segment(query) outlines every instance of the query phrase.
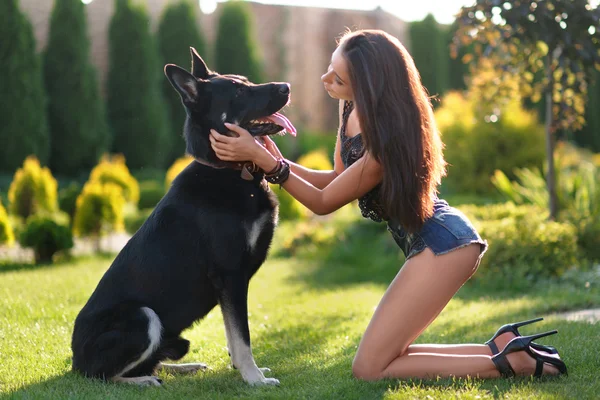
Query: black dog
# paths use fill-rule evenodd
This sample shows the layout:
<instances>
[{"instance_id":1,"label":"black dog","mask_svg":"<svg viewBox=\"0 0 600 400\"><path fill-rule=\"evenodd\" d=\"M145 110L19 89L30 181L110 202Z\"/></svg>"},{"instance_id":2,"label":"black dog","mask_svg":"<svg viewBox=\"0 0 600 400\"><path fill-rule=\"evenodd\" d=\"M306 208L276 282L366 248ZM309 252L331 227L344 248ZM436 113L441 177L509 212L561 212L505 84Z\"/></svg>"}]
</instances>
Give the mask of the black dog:
<instances>
[{"instance_id":1,"label":"black dog","mask_svg":"<svg viewBox=\"0 0 600 400\"><path fill-rule=\"evenodd\" d=\"M202 364L162 364L161 360L182 358L188 351L190 342L180 337L180 333L220 304L225 324L228 347L233 366L238 369L246 382L253 384L279 384L278 380L262 375L269 369L257 367L252 356L247 316L247 297L249 281L266 258L277 221L278 202L265 183L263 173L242 168L241 164L220 161L211 149L208 137L210 128L230 135L223 122L237 123L256 136L279 133L285 129L295 132L289 121L277 112L289 102L290 92L288 83L251 84L246 78L235 75L220 75L209 70L192 47L192 74L174 65L165 66L165 74L181 97L187 113L184 130L188 153L196 159L174 181L170 189L147 220L120 252L77 317L72 338L73 369L89 377L149 385L161 385L160 379L152 375L157 366L175 371L190 372L207 367Z\"/></svg>"}]
</instances>

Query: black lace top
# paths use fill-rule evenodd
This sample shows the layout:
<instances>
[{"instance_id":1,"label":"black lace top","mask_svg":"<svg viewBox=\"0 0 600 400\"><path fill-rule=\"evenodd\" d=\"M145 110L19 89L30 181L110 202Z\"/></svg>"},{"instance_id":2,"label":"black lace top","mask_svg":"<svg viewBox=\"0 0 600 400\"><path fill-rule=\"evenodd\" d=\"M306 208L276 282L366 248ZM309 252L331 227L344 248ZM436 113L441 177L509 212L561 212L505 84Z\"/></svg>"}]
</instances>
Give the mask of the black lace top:
<instances>
[{"instance_id":1,"label":"black lace top","mask_svg":"<svg viewBox=\"0 0 600 400\"><path fill-rule=\"evenodd\" d=\"M344 105L342 123L340 131L341 149L341 159L346 169L359 159L363 154L364 150L360 132L357 136L350 137L346 136L346 127L349 115L353 108L353 103L347 100ZM386 214L380 201L380 185L377 186L360 198L359 199L359 207L363 216L377 222L381 222L388 219Z\"/></svg>"}]
</instances>

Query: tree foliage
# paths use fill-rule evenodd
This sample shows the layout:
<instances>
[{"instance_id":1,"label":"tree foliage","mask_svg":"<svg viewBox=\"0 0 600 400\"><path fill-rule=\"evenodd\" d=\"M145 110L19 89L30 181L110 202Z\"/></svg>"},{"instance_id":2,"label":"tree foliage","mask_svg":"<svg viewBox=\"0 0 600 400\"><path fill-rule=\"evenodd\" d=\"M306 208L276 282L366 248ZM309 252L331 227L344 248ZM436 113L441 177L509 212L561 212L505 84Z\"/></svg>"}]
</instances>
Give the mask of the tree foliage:
<instances>
[{"instance_id":1,"label":"tree foliage","mask_svg":"<svg viewBox=\"0 0 600 400\"><path fill-rule=\"evenodd\" d=\"M237 74L246 76L250 81L258 83L263 81L263 75L259 59L257 46L254 37L254 26L252 16L249 7L245 2L239 1L228 1L222 5L222 9L219 21L215 46L215 70L222 74Z\"/></svg>"},{"instance_id":2,"label":"tree foliage","mask_svg":"<svg viewBox=\"0 0 600 400\"><path fill-rule=\"evenodd\" d=\"M32 26L25 16L19 9L17 0L1 0L0 5L0 70L0 171L11 173L22 164L27 156L34 155L44 164L48 160L49 148L50 147L46 112L46 96L43 85L41 64L38 56L35 52L36 46Z\"/></svg>"},{"instance_id":3,"label":"tree foliage","mask_svg":"<svg viewBox=\"0 0 600 400\"><path fill-rule=\"evenodd\" d=\"M161 60L163 65L168 64L174 64L184 67L190 65L189 47L194 47L205 60L206 58L206 46L204 38L197 24L196 6L189 0L180 0L179 2L168 5L161 18L157 33ZM163 94L169 110L170 126L167 136L171 149L166 161L168 166L184 154L185 146L182 134L184 121L186 115L180 97L165 77L162 81Z\"/></svg>"},{"instance_id":4,"label":"tree foliage","mask_svg":"<svg viewBox=\"0 0 600 400\"><path fill-rule=\"evenodd\" d=\"M416 21L411 23L409 27L411 46L411 54L420 73L423 85L426 87L430 95L437 96L441 96L448 90L450 85L449 78L449 54L446 41L445 31L440 26L432 14L428 14L422 21Z\"/></svg>"},{"instance_id":5,"label":"tree foliage","mask_svg":"<svg viewBox=\"0 0 600 400\"><path fill-rule=\"evenodd\" d=\"M455 56L460 47L473 44L475 57L464 56L465 62L493 59L498 76L509 74L522 77L521 86L524 95L538 101L545 96L547 110L546 123L548 175L547 179L550 198L550 215L554 218L558 212L556 196L553 158L555 133L560 129L580 129L585 121L585 104L592 67L600 68L600 7L593 8L587 0L524 0L520 1L486 0L476 0L474 5L462 8L457 18L459 27L454 38L452 50ZM534 79L539 70L544 73L542 79ZM493 87L496 83L492 79L487 87Z\"/></svg>"},{"instance_id":6,"label":"tree foliage","mask_svg":"<svg viewBox=\"0 0 600 400\"><path fill-rule=\"evenodd\" d=\"M44 73L46 90L48 94L48 117L51 141L50 166L54 174L70 175L84 169L89 169L97 162L101 154L108 150L110 138L105 113L104 104L100 95L96 72L89 59L90 53L90 43L87 33L87 24L84 4L79 0L56 0L51 17L48 43L44 55ZM73 152L75 142L77 150Z\"/></svg>"},{"instance_id":7,"label":"tree foliage","mask_svg":"<svg viewBox=\"0 0 600 400\"><path fill-rule=\"evenodd\" d=\"M116 0L116 9L109 26L109 51L110 63L108 75L108 116L113 135L113 152L124 154L131 169L139 169L145 167L163 167L168 154L167 137L167 111L162 94L160 83L164 77L158 59L158 51L150 31L150 21L147 11L142 4L128 0Z\"/></svg>"}]
</instances>

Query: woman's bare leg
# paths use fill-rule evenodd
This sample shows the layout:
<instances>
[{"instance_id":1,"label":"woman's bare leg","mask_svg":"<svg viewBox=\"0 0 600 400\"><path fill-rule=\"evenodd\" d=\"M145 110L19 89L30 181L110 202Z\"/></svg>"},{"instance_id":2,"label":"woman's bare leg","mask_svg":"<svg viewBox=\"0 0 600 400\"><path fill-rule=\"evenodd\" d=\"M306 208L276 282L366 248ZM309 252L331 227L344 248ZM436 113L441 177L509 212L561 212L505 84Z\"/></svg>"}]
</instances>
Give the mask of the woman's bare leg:
<instances>
[{"instance_id":1,"label":"woman's bare leg","mask_svg":"<svg viewBox=\"0 0 600 400\"><path fill-rule=\"evenodd\" d=\"M482 344L420 344L416 345L412 344L407 348L406 354L423 353L451 354L462 355L468 354L475 355L482 355L493 356L489 346ZM501 349L504 347L498 347Z\"/></svg>"},{"instance_id":2,"label":"woman's bare leg","mask_svg":"<svg viewBox=\"0 0 600 400\"><path fill-rule=\"evenodd\" d=\"M480 245L474 244L437 257L428 249L407 261L392 283L383 297L362 339L353 363L353 372L356 377L371 380L389 377L403 378L408 377L425 378L439 376L443 377L454 376L460 377L471 376L490 378L500 376L491 359L489 348L484 354L484 345L459 346L452 350L457 351L460 347L466 353L460 353L408 352L409 346L438 315L458 290L474 272L480 252ZM535 360L523 352L508 355L508 360L517 373L531 374L535 368ZM556 372L554 368L545 367L545 373Z\"/></svg>"}]
</instances>

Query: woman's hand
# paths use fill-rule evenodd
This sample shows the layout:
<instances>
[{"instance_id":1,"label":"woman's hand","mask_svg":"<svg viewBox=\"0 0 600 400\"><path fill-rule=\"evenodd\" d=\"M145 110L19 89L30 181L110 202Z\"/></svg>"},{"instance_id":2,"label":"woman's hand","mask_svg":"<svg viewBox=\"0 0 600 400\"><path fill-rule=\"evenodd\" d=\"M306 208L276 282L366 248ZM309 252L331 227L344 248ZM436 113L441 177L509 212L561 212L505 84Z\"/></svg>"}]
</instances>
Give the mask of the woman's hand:
<instances>
[{"instance_id":1,"label":"woman's hand","mask_svg":"<svg viewBox=\"0 0 600 400\"><path fill-rule=\"evenodd\" d=\"M264 136L263 138L265 142L265 147L275 158L279 158L283 159L284 157L273 140L268 136Z\"/></svg>"},{"instance_id":2,"label":"woman's hand","mask_svg":"<svg viewBox=\"0 0 600 400\"><path fill-rule=\"evenodd\" d=\"M248 131L236 125L225 123L225 126L231 131L237 133L240 137L231 137L223 135L212 129L209 137L212 147L218 158L224 161L255 161L258 157L261 151L265 151L264 147L258 143Z\"/></svg>"}]
</instances>

